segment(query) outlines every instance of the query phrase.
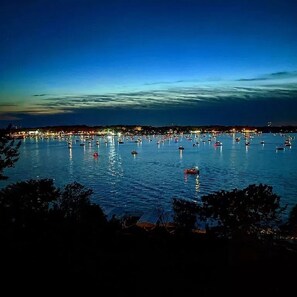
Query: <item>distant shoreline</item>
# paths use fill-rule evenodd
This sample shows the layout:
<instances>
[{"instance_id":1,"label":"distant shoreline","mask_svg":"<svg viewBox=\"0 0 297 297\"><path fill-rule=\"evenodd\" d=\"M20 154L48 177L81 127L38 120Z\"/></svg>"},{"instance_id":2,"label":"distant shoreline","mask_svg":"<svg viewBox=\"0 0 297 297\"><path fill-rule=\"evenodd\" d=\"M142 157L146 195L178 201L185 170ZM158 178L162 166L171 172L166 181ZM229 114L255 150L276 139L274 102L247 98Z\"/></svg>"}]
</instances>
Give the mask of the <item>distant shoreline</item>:
<instances>
[{"instance_id":1,"label":"distant shoreline","mask_svg":"<svg viewBox=\"0 0 297 297\"><path fill-rule=\"evenodd\" d=\"M115 132L141 134L146 134L153 133L151 134L176 133L193 133L198 130L201 133L211 133L215 132L224 133L254 132L263 133L297 133L297 126L292 125L276 126L266 126L236 125L232 126L218 125L189 125L159 126L137 125L120 125L99 125L95 126L81 125L63 125L51 126L29 127L20 127L14 126L10 129L16 132L23 131L37 130L46 131L59 132L57 131L70 132L77 132L81 131L90 133L98 131L99 129L104 130L109 129Z\"/></svg>"}]
</instances>

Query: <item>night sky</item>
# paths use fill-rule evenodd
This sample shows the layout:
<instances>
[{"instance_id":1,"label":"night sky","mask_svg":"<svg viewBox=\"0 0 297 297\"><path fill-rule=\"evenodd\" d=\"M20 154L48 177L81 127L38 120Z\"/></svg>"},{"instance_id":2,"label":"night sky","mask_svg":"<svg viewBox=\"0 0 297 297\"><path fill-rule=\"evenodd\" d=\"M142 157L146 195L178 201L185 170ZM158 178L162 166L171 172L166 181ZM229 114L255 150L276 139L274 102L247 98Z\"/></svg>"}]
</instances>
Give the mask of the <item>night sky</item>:
<instances>
[{"instance_id":1,"label":"night sky","mask_svg":"<svg viewBox=\"0 0 297 297\"><path fill-rule=\"evenodd\" d=\"M96 1L86 0L1 0L0 8L0 126L5 126L9 123L24 127L82 124L91 125L132 124L149 125L266 125L269 120L274 125L297 125L297 0L279 0L256 1L200 0L100 0Z\"/></svg>"}]
</instances>

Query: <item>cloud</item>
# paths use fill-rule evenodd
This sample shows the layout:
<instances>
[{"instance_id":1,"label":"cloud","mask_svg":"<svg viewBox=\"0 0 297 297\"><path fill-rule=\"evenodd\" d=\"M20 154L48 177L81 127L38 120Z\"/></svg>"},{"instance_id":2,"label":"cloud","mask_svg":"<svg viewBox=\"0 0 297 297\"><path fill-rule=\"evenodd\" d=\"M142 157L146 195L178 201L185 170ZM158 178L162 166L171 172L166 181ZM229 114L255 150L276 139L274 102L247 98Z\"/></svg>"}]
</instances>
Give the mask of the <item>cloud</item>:
<instances>
[{"instance_id":1,"label":"cloud","mask_svg":"<svg viewBox=\"0 0 297 297\"><path fill-rule=\"evenodd\" d=\"M204 83L198 82L186 85L182 84L177 84L158 86L154 86L150 89L139 90L126 92L118 92L99 94L79 94L47 95L44 93L36 94L36 99L28 101L21 105L6 102L1 105L8 114L19 113L33 115L62 115L79 112L81 110L143 110L173 110L199 108L220 106L238 103L253 102L292 101L297 99L297 85L294 80L296 76L297 82L297 71L291 72L277 72L266 75L265 83L258 82L254 83L249 82L260 78L241 79L236 81ZM274 79L270 81L268 77L279 78L289 77L294 79L292 80Z\"/></svg>"},{"instance_id":2,"label":"cloud","mask_svg":"<svg viewBox=\"0 0 297 297\"><path fill-rule=\"evenodd\" d=\"M0 114L0 121L10 121L21 120L22 118L17 116L6 114Z\"/></svg>"},{"instance_id":3,"label":"cloud","mask_svg":"<svg viewBox=\"0 0 297 297\"><path fill-rule=\"evenodd\" d=\"M59 109L48 106L45 108L43 105L41 108L37 107L38 108L31 108L22 110L21 113L32 115L54 115L59 114L72 113L73 111L74 110L60 109Z\"/></svg>"},{"instance_id":4,"label":"cloud","mask_svg":"<svg viewBox=\"0 0 297 297\"><path fill-rule=\"evenodd\" d=\"M154 110L171 108L175 109L180 108L191 108L194 106L200 106L218 104L223 104L235 102L255 101L259 100L266 101L272 100L297 99L297 86L294 84L282 84L249 86L233 84L229 85L201 86L200 85L188 87L177 86L143 91L125 92L118 92L106 94L63 95L44 98L21 110L21 112L32 114L55 114L75 112L80 109L129 109L133 110L144 109L150 109Z\"/></svg>"},{"instance_id":5,"label":"cloud","mask_svg":"<svg viewBox=\"0 0 297 297\"><path fill-rule=\"evenodd\" d=\"M282 72L278 72L272 73L268 76L275 78L275 77L278 78L296 77L297 77L297 71L293 71L289 72L288 71L284 71Z\"/></svg>"},{"instance_id":6,"label":"cloud","mask_svg":"<svg viewBox=\"0 0 297 297\"><path fill-rule=\"evenodd\" d=\"M17 106L17 104L11 103L0 103L0 107L13 107Z\"/></svg>"},{"instance_id":7,"label":"cloud","mask_svg":"<svg viewBox=\"0 0 297 297\"><path fill-rule=\"evenodd\" d=\"M166 81L161 81L159 82L155 82L147 83L143 84L146 86L157 85L170 84L177 83L175 82L170 81L164 82Z\"/></svg>"},{"instance_id":8,"label":"cloud","mask_svg":"<svg viewBox=\"0 0 297 297\"><path fill-rule=\"evenodd\" d=\"M239 81L243 81L241 82L248 81L262 81L280 79L284 79L297 78L297 71L283 71L281 72L276 72L268 74L263 75L258 77L250 78L243 78L236 80Z\"/></svg>"},{"instance_id":9,"label":"cloud","mask_svg":"<svg viewBox=\"0 0 297 297\"><path fill-rule=\"evenodd\" d=\"M269 78L264 78L258 77L260 78L244 78L236 80L238 81L243 81L241 82L250 81L261 81L266 80Z\"/></svg>"}]
</instances>

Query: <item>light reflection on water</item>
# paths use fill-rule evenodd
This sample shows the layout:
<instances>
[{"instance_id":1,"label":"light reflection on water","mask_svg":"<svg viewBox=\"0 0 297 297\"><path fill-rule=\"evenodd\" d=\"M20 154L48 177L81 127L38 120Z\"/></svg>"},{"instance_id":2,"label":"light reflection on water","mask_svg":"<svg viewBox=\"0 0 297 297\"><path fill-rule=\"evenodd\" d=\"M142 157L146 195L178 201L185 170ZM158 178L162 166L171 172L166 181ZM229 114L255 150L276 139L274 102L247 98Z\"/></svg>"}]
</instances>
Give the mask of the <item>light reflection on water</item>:
<instances>
[{"instance_id":1,"label":"light reflection on water","mask_svg":"<svg viewBox=\"0 0 297 297\"><path fill-rule=\"evenodd\" d=\"M69 174L72 175L73 175L73 161L72 152L72 148L69 148Z\"/></svg>"},{"instance_id":2,"label":"light reflection on water","mask_svg":"<svg viewBox=\"0 0 297 297\"><path fill-rule=\"evenodd\" d=\"M171 208L171 202L173 197L198 200L204 195L221 190L241 189L251 184L257 184L261 183L273 186L273 190L281 196L282 203L291 206L297 203L297 190L296 186L297 172L297 142L293 139L292 146L282 151L277 151L275 147L284 142L284 136L269 134L263 134L250 139L250 145L246 146L243 136L236 142L237 135L222 134L215 137L208 136L192 136L191 140L181 136L168 140L160 136L143 137L138 141L129 138L125 139L123 144L119 144L117 137L102 138L96 137L90 144L87 140L84 146L80 146L81 139L73 137L72 142L72 148L68 148L67 140L53 139L26 139L23 143L20 150L20 158L15 167L6 171L10 178L6 181L1 182L1 187L13 182L33 178L54 178L56 186L60 186L76 181L94 190L93 200L103 206L122 206L132 209L146 210L157 207ZM199 176L185 175L183 169L197 166L201 172ZM222 146L217 147L213 146L216 140L222 141ZM94 151L100 154L96 159L93 155ZM138 155L131 154L131 150L136 150ZM177 149L181 144L185 150ZM260 143L265 140L265 144Z\"/></svg>"}]
</instances>

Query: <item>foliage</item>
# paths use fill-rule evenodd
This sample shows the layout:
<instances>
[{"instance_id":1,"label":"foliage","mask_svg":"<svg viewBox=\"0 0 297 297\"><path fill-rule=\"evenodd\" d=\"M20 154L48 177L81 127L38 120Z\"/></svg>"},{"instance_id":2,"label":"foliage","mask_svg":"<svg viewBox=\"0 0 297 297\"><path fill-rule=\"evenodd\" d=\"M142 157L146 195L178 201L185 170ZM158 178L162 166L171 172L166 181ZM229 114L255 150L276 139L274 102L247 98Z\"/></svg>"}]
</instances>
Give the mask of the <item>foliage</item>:
<instances>
[{"instance_id":1,"label":"foliage","mask_svg":"<svg viewBox=\"0 0 297 297\"><path fill-rule=\"evenodd\" d=\"M12 126L8 126L8 128L0 130L0 180L4 180L8 178L8 177L3 174L5 168L13 167L15 163L18 160L19 156L19 148L21 144L21 140L16 143L15 144L15 140L10 137L9 134L11 127Z\"/></svg>"},{"instance_id":2,"label":"foliage","mask_svg":"<svg viewBox=\"0 0 297 297\"><path fill-rule=\"evenodd\" d=\"M173 198L173 200L174 222L178 229L180 229L184 231L189 231L195 228L196 227L197 215L199 211L199 206L196 202L192 201L185 200L183 199Z\"/></svg>"},{"instance_id":3,"label":"foliage","mask_svg":"<svg viewBox=\"0 0 297 297\"><path fill-rule=\"evenodd\" d=\"M76 182L75 182L65 186L57 202L58 209L63 213L64 217L75 217L79 216L81 211L85 208L91 204L90 199L90 197L93 192L91 189L87 189L82 185Z\"/></svg>"},{"instance_id":4,"label":"foliage","mask_svg":"<svg viewBox=\"0 0 297 297\"><path fill-rule=\"evenodd\" d=\"M9 185L0 191L0 225L5 226L25 227L32 224L36 226L42 222L53 220L61 222L66 219L73 219L80 222L88 223L92 222L97 225L106 221L102 209L97 205L91 204L90 197L92 190L86 188L80 184L75 182L71 184L66 185L63 190L55 187L52 179L41 179L39 180L29 180Z\"/></svg>"},{"instance_id":5,"label":"foliage","mask_svg":"<svg viewBox=\"0 0 297 297\"><path fill-rule=\"evenodd\" d=\"M289 219L288 217L287 225L285 226L288 231L294 235L296 235L297 233L297 203L291 210L289 214Z\"/></svg>"},{"instance_id":6,"label":"foliage","mask_svg":"<svg viewBox=\"0 0 297 297\"><path fill-rule=\"evenodd\" d=\"M52 179L46 179L34 180L29 180L9 185L0 191L0 203L1 223L10 224L17 226L23 225L24 226L38 216L43 218L47 214L52 204L59 196L59 190L55 188Z\"/></svg>"},{"instance_id":7,"label":"foliage","mask_svg":"<svg viewBox=\"0 0 297 297\"><path fill-rule=\"evenodd\" d=\"M205 220L214 219L218 224L217 230L222 234L233 237L243 235L253 235L258 234L261 232L267 232L275 227L280 221L280 217L285 208L280 207L280 197L273 193L271 186L259 184L261 185L250 185L246 188L242 190L235 189L229 192L227 191L221 191L202 197L201 219Z\"/></svg>"}]
</instances>

